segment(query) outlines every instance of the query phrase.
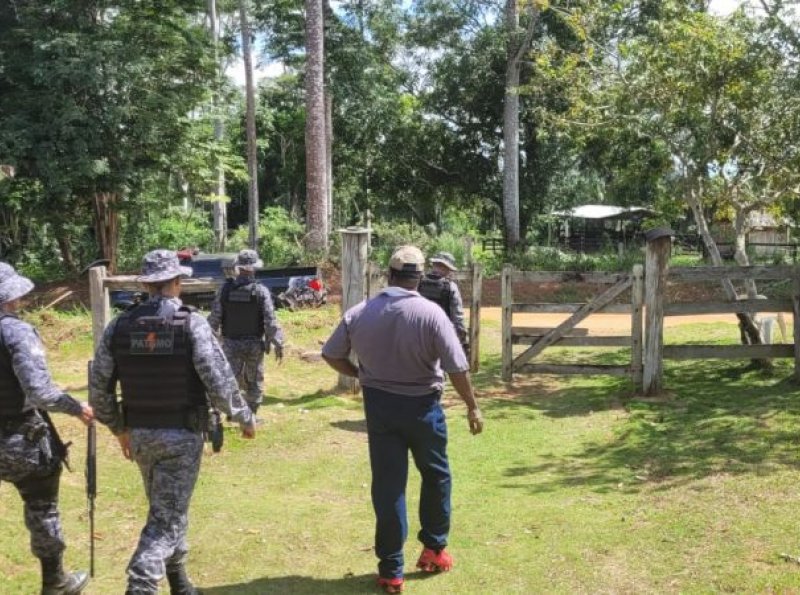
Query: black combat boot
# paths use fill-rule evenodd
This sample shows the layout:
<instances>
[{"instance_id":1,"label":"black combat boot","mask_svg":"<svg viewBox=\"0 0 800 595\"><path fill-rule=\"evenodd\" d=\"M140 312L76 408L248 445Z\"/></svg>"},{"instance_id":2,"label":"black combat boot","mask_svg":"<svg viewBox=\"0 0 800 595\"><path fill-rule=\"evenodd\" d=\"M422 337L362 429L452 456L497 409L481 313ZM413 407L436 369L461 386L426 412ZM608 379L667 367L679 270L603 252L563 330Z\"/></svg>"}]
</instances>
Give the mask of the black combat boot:
<instances>
[{"instance_id":1,"label":"black combat boot","mask_svg":"<svg viewBox=\"0 0 800 595\"><path fill-rule=\"evenodd\" d=\"M42 586L41 595L79 595L89 582L89 577L88 573L82 571L68 574L63 569L62 557L60 555L52 558L44 558L40 559L42 571Z\"/></svg>"},{"instance_id":2,"label":"black combat boot","mask_svg":"<svg viewBox=\"0 0 800 595\"><path fill-rule=\"evenodd\" d=\"M180 567L167 571L167 578L170 588L171 595L201 595L201 592L195 588L188 577L184 566L180 566Z\"/></svg>"}]
</instances>

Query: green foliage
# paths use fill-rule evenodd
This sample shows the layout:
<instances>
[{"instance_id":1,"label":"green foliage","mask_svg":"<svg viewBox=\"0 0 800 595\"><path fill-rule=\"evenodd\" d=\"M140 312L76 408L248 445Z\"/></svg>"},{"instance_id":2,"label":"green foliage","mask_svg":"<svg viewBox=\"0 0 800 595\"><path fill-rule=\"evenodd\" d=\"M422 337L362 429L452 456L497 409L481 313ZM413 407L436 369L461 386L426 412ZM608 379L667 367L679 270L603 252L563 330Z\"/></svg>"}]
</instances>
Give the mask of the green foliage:
<instances>
[{"instance_id":1,"label":"green foliage","mask_svg":"<svg viewBox=\"0 0 800 595\"><path fill-rule=\"evenodd\" d=\"M291 217L287 211L281 207L267 207L261 213L259 222L257 251L267 267L277 267L298 264L310 264L303 250L301 242L304 232L303 225ZM244 225L235 230L228 242L228 247L235 251L248 247L248 227Z\"/></svg>"},{"instance_id":2,"label":"green foliage","mask_svg":"<svg viewBox=\"0 0 800 595\"><path fill-rule=\"evenodd\" d=\"M147 252L157 248L176 250L186 247L197 247L205 251L211 250L213 242L213 234L202 211L194 210L186 211L181 207L170 207L164 212L149 213L141 218L125 217L122 221L120 236L122 248L119 255L119 265L121 270L139 270L142 256Z\"/></svg>"},{"instance_id":3,"label":"green foliage","mask_svg":"<svg viewBox=\"0 0 800 595\"><path fill-rule=\"evenodd\" d=\"M631 250L626 252L621 256L615 251L611 251L594 254L572 253L566 253L554 248L539 247L530 249L521 255L512 258L511 262L516 267L527 270L560 270L583 271L619 271L632 269L633 264L645 262L642 250Z\"/></svg>"},{"instance_id":4,"label":"green foliage","mask_svg":"<svg viewBox=\"0 0 800 595\"><path fill-rule=\"evenodd\" d=\"M391 222L376 223L373 228L372 252L371 259L376 262L386 266L393 251L400 245L411 244L420 248L427 258L438 252L443 251L450 252L455 258L460 267L466 262L466 245L465 238L469 235L474 235L469 232L470 222L452 212L443 226L447 230L437 234L434 226L421 226L403 222L399 223Z\"/></svg>"},{"instance_id":5,"label":"green foliage","mask_svg":"<svg viewBox=\"0 0 800 595\"><path fill-rule=\"evenodd\" d=\"M166 195L171 175L193 183L203 174L195 155L218 153L219 148L200 142L191 113L207 99L214 80L213 50L203 24L197 17L197 3L123 0L97 5L82 2L52 3L35 1L0 7L0 161L17 166L17 178L38 183L41 188L39 209L56 215L63 222L87 226L97 214L92 207L96 194L114 197L114 209L136 210L145 187L157 177ZM117 238L112 237L99 249L109 253Z\"/></svg>"}]
</instances>

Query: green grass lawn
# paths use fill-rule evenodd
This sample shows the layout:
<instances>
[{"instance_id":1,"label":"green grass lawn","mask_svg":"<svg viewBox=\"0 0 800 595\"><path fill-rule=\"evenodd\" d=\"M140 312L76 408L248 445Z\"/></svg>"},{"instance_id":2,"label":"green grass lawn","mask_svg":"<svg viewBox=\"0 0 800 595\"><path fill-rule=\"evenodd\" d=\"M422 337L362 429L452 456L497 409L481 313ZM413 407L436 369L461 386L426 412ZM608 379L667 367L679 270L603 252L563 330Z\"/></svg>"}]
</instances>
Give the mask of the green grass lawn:
<instances>
[{"instance_id":1,"label":"green grass lawn","mask_svg":"<svg viewBox=\"0 0 800 595\"><path fill-rule=\"evenodd\" d=\"M634 398L629 381L617 378L518 377L511 388L500 381L499 325L485 320L482 338L482 371L474 377L486 421L484 435L469 435L463 404L451 393L447 394L454 490L451 550L457 562L452 573L426 578L412 572L420 547L415 541L418 480L413 473L409 488L410 538L406 548L409 593L617 593L800 592L800 567L781 558L781 554L800 555L797 521L800 431L800 389L787 380L791 373L788 360L778 361L772 376L748 368L748 362L667 362L665 383L669 394L657 399ZM268 359L264 422L255 441L242 441L231 426L223 453L206 457L191 506L189 573L210 595L261 593L371 593L376 561L371 550L373 529L365 430L358 396L335 393L335 375L315 355L337 318L336 308L280 314L290 343L282 367ZM126 566L146 514L137 468L123 459L106 429L101 429L99 445L97 576L87 593L123 593ZM10 485L0 485L0 584L2 593L34 593L39 570L29 551L18 497ZM91 349L87 316L38 314L57 381L84 398L84 369ZM61 508L68 542L67 561L71 567L87 567L87 527L83 489L84 429L61 415L56 419L66 438L75 442L72 458L75 473L63 475ZM735 342L739 333L734 325L716 324L667 329L667 342ZM570 349L545 352L550 361L566 358L599 363L625 362L625 350Z\"/></svg>"}]
</instances>

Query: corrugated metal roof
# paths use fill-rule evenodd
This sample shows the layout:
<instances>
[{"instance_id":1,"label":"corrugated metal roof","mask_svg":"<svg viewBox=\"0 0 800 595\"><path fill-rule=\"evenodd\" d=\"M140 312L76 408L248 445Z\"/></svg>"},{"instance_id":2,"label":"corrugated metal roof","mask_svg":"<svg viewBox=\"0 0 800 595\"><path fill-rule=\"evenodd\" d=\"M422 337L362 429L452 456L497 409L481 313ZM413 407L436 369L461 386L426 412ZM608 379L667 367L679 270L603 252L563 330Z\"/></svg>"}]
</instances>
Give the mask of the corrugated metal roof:
<instances>
[{"instance_id":1,"label":"corrugated metal roof","mask_svg":"<svg viewBox=\"0 0 800 595\"><path fill-rule=\"evenodd\" d=\"M563 211L556 211L552 215L589 219L602 219L620 216L627 213L642 212L649 212L649 209L642 207L625 207L609 205L580 205L569 210Z\"/></svg>"}]
</instances>

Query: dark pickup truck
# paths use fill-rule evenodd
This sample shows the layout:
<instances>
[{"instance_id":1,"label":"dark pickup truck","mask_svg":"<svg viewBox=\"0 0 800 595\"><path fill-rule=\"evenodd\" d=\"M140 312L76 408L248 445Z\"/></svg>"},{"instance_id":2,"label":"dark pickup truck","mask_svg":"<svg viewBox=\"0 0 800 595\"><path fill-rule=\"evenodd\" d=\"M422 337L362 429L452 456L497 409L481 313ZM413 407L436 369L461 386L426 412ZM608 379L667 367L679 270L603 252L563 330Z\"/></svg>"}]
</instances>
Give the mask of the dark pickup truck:
<instances>
[{"instance_id":1,"label":"dark pickup truck","mask_svg":"<svg viewBox=\"0 0 800 595\"><path fill-rule=\"evenodd\" d=\"M307 301L319 305L325 303L326 293L322 284L319 267L307 266L293 266L280 268L256 270L256 280L269 289L276 307L287 307L292 308ZM186 255L180 252L181 264L193 268L193 278L212 279L222 284L226 279L235 276L233 264L237 254L208 254ZM208 306L213 300L215 292L184 293L180 298L187 304L197 306ZM137 299L136 292L124 291L111 291L111 304L116 307L126 307Z\"/></svg>"}]
</instances>

